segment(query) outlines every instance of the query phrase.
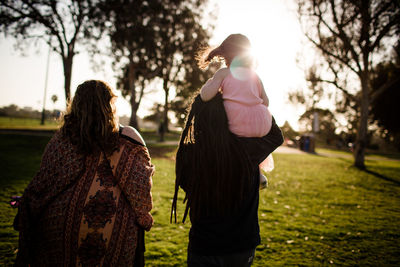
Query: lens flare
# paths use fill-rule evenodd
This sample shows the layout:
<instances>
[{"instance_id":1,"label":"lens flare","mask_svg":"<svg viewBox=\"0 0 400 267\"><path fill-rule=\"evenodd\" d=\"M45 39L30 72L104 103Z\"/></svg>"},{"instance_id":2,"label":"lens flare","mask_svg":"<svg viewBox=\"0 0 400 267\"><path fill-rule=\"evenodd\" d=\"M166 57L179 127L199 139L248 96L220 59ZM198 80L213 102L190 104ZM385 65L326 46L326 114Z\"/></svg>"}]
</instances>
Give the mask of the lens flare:
<instances>
[{"instance_id":1,"label":"lens flare","mask_svg":"<svg viewBox=\"0 0 400 267\"><path fill-rule=\"evenodd\" d=\"M242 56L242 57L236 56L232 61L229 67L232 74L234 78L239 79L237 80L245 81L249 79L250 79L250 73L248 63L248 59Z\"/></svg>"}]
</instances>

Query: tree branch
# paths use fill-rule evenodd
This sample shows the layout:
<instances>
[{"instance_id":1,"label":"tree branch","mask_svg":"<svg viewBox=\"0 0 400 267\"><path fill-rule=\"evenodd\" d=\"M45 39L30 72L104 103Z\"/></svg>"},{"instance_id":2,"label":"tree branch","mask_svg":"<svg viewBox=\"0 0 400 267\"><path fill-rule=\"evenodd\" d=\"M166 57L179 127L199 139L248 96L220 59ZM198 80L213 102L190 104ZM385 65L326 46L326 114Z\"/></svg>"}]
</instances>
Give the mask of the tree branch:
<instances>
[{"instance_id":1,"label":"tree branch","mask_svg":"<svg viewBox=\"0 0 400 267\"><path fill-rule=\"evenodd\" d=\"M64 45L62 41L62 39L57 29L54 28L50 21L46 20L42 14L28 1L23 1L24 4L28 5L29 8L32 13L29 12L27 13L22 12L22 10L16 8L4 2L3 5L21 16L21 19L27 18L31 19L32 22L37 21L51 32L52 35L56 36L56 37L59 42L61 51L60 55L63 56L64 54Z\"/></svg>"},{"instance_id":2,"label":"tree branch","mask_svg":"<svg viewBox=\"0 0 400 267\"><path fill-rule=\"evenodd\" d=\"M64 27L63 21L57 10L57 1L52 1L51 4L52 14L56 16L55 17L54 22L56 23L57 19L58 21L57 25L58 23L60 26L62 31L62 35L65 43L68 43L65 26Z\"/></svg>"},{"instance_id":3,"label":"tree branch","mask_svg":"<svg viewBox=\"0 0 400 267\"><path fill-rule=\"evenodd\" d=\"M372 45L370 47L370 51L373 51L379 44L382 38L386 36L388 32L392 29L393 26L400 24L400 15L396 15L393 20L387 23L379 33Z\"/></svg>"},{"instance_id":4,"label":"tree branch","mask_svg":"<svg viewBox=\"0 0 400 267\"><path fill-rule=\"evenodd\" d=\"M346 47L347 48L349 49L356 64L360 72L362 69L362 68L359 62L359 58L358 55L354 49L354 48L351 43L349 38L345 32L344 33L343 26L339 23L336 12L334 0L330 0L331 8L331 10L333 17L334 22L336 26L339 31L339 33L337 36L342 40Z\"/></svg>"},{"instance_id":5,"label":"tree branch","mask_svg":"<svg viewBox=\"0 0 400 267\"><path fill-rule=\"evenodd\" d=\"M330 56L334 58L345 65L355 73L358 74L358 71L352 67L349 63L339 56L332 53L326 49L319 43L318 43L315 41L306 33L305 35L308 40L310 41L319 49L324 53L329 56Z\"/></svg>"}]
</instances>

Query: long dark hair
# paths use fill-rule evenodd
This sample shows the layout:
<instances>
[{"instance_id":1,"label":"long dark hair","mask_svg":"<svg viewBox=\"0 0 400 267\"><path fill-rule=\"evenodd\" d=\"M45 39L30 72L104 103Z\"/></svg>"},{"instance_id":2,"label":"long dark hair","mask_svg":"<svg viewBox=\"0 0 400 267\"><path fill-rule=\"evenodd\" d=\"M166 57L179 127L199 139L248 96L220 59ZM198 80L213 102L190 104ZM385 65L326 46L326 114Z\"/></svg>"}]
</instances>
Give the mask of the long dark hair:
<instances>
[{"instance_id":1,"label":"long dark hair","mask_svg":"<svg viewBox=\"0 0 400 267\"><path fill-rule=\"evenodd\" d=\"M191 219L219 216L228 216L238 209L251 185L251 166L247 154L243 152L236 136L230 132L221 94L217 94L213 99L207 102L203 102L199 95L195 98L182 133L176 157L176 174L175 191L171 213L171 222L173 215L176 223L176 208L179 186L186 192L185 201L187 200L183 223L190 209Z\"/></svg>"},{"instance_id":2,"label":"long dark hair","mask_svg":"<svg viewBox=\"0 0 400 267\"><path fill-rule=\"evenodd\" d=\"M117 146L118 136L118 120L113 102L116 96L109 85L102 81L98 80L88 80L78 86L73 99L69 105L67 113L63 118L63 124L60 130L63 136L70 139L71 143L76 145L79 151L84 154L94 153L103 151L110 155Z\"/></svg>"}]
</instances>

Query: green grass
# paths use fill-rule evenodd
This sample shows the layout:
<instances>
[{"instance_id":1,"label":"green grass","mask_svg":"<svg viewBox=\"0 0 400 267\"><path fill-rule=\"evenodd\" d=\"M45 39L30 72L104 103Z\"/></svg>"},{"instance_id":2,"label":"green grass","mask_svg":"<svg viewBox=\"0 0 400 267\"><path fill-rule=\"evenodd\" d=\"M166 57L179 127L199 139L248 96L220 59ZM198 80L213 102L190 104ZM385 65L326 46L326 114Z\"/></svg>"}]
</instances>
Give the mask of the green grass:
<instances>
[{"instance_id":1,"label":"green grass","mask_svg":"<svg viewBox=\"0 0 400 267\"><path fill-rule=\"evenodd\" d=\"M155 142L159 142L160 137L158 133L159 132L148 130L141 130L141 133L146 142L150 142L154 143ZM164 141L178 141L180 137L180 132L177 132L171 131L164 134Z\"/></svg>"},{"instance_id":2,"label":"green grass","mask_svg":"<svg viewBox=\"0 0 400 267\"><path fill-rule=\"evenodd\" d=\"M268 176L270 186L260 192L259 215L262 243L257 249L253 266L310 266L331 265L361 266L395 266L400 264L400 161L386 160L366 160L367 172L352 167L352 158L309 155L274 154L275 170ZM155 223L150 232L146 233L146 266L185 266L190 221L185 224L169 224L170 208L174 185L174 158L176 146L158 144L149 146L153 164L157 167L153 180L153 195L154 207L152 211ZM0 181L0 265L10 266L14 258L17 245L17 234L11 226L15 211L6 203L11 195L20 194L38 169L42 152L49 137L0 135L0 161L2 173ZM182 217L184 207L180 201L178 216ZM180 191L181 201L184 194Z\"/></svg>"},{"instance_id":3,"label":"green grass","mask_svg":"<svg viewBox=\"0 0 400 267\"><path fill-rule=\"evenodd\" d=\"M55 120L45 120L45 124L44 125L40 125L41 120L40 119L28 118L21 118L5 117L1 117L0 115L0 129L19 129L40 130L54 130L58 128L59 124L59 122Z\"/></svg>"}]
</instances>

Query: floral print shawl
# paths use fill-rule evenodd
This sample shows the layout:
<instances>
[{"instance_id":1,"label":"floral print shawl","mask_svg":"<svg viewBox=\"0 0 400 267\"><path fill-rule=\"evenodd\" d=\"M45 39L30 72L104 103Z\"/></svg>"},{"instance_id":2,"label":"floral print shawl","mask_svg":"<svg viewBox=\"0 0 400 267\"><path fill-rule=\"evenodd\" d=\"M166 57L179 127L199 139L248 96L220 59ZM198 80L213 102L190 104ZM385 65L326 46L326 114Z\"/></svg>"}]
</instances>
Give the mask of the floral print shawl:
<instances>
[{"instance_id":1,"label":"floral print shawl","mask_svg":"<svg viewBox=\"0 0 400 267\"><path fill-rule=\"evenodd\" d=\"M85 156L79 153L67 138L63 138L61 133L57 132L48 144L43 155L40 169L25 190L20 202L18 213L14 223L15 228L19 231L19 248L15 266L130 266L134 265L136 247L139 239L138 234L142 233L142 229L149 231L153 223L153 219L149 212L152 207L151 185L154 168L150 161L150 157L146 147L123 136L119 137L119 149L106 159L103 154Z\"/></svg>"}]
</instances>

